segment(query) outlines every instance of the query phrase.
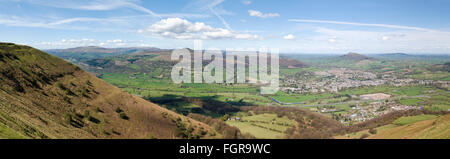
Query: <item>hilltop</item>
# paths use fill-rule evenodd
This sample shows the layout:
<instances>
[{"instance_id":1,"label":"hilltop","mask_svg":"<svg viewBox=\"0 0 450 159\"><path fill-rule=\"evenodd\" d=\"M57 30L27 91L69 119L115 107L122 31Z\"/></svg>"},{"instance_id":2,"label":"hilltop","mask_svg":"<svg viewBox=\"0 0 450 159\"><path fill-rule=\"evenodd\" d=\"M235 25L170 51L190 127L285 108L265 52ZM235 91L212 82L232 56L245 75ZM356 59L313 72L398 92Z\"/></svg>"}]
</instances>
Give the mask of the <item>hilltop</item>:
<instances>
[{"instance_id":1,"label":"hilltop","mask_svg":"<svg viewBox=\"0 0 450 159\"><path fill-rule=\"evenodd\" d=\"M361 54L351 52L347 54L339 57L342 60L359 61L366 60L372 60L374 59Z\"/></svg>"},{"instance_id":2,"label":"hilltop","mask_svg":"<svg viewBox=\"0 0 450 159\"><path fill-rule=\"evenodd\" d=\"M308 67L308 65L307 64L302 62L295 59L292 59L280 58L280 62L279 60L280 66L287 68L301 68Z\"/></svg>"},{"instance_id":3,"label":"hilltop","mask_svg":"<svg viewBox=\"0 0 450 159\"><path fill-rule=\"evenodd\" d=\"M0 43L0 138L218 138L222 136L207 125L187 117L175 113L138 97L129 94L93 76L74 65L63 60L30 47L8 43Z\"/></svg>"}]
</instances>

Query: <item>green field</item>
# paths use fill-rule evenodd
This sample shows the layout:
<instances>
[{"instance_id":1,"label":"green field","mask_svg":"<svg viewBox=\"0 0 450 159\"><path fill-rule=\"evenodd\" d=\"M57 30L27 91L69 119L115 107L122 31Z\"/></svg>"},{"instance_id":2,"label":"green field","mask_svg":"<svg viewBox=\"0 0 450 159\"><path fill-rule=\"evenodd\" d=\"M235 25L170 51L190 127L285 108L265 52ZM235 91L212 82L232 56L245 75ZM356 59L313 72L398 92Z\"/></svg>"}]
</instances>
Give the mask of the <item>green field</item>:
<instances>
[{"instance_id":1,"label":"green field","mask_svg":"<svg viewBox=\"0 0 450 159\"><path fill-rule=\"evenodd\" d=\"M273 98L281 102L286 103L296 103L308 101L315 99L320 99L329 98L333 96L334 95L330 93L318 94L288 94L280 91L274 95L270 96Z\"/></svg>"},{"instance_id":2,"label":"green field","mask_svg":"<svg viewBox=\"0 0 450 159\"><path fill-rule=\"evenodd\" d=\"M247 116L241 117L241 121L233 120L228 120L226 123L232 126L239 128L242 132L251 134L258 138L265 139L281 138L285 135L284 133L288 128L295 127L296 123L295 121L291 120L286 117L279 117L275 114L261 114L257 115Z\"/></svg>"},{"instance_id":3,"label":"green field","mask_svg":"<svg viewBox=\"0 0 450 159\"><path fill-rule=\"evenodd\" d=\"M401 98L400 103L404 105L408 105L412 106L411 105L415 106L419 106L420 104L420 103L424 102L424 100L415 98L410 98L412 99L402 99Z\"/></svg>"},{"instance_id":4,"label":"green field","mask_svg":"<svg viewBox=\"0 0 450 159\"><path fill-rule=\"evenodd\" d=\"M394 121L393 124L401 126L410 124L421 121L433 119L437 117L438 116L432 115L419 115L417 116L412 116L406 117L402 117Z\"/></svg>"}]
</instances>

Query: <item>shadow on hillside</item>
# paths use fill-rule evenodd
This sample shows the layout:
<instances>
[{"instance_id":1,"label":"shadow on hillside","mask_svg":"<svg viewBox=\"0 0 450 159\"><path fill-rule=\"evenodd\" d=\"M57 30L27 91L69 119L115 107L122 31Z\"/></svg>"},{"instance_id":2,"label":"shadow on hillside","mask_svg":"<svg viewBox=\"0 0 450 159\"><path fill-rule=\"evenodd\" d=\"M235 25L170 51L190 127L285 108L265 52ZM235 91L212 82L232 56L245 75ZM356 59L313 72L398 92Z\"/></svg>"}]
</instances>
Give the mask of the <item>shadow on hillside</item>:
<instances>
[{"instance_id":1,"label":"shadow on hillside","mask_svg":"<svg viewBox=\"0 0 450 159\"><path fill-rule=\"evenodd\" d=\"M237 102L231 101L225 102L218 100L219 96L214 96L192 97L187 97L169 94L159 97L146 97L145 99L157 104L186 115L190 113L194 113L199 114L216 117L223 116L223 115L238 112L240 106L247 106L251 104L247 103L242 100Z\"/></svg>"}]
</instances>

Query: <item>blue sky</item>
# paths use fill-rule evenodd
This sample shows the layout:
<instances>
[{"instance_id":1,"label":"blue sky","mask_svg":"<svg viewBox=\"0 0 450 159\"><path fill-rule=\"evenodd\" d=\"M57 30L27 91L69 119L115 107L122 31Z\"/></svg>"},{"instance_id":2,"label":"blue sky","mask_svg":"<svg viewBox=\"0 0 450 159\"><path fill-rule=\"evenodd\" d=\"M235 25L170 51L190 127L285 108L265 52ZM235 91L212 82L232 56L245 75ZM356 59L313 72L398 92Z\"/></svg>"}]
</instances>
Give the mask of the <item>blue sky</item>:
<instances>
[{"instance_id":1,"label":"blue sky","mask_svg":"<svg viewBox=\"0 0 450 159\"><path fill-rule=\"evenodd\" d=\"M446 0L288 0L156 0L149 1L137 0L57 0L0 0L0 41L31 45L39 49L64 48L83 46L121 47L148 46L166 48L176 48L193 47L195 39L203 40L204 47L224 49L228 48L243 49L253 48L257 49L262 47L277 48L286 53L344 53L349 52L372 53L390 53L394 52L417 53L450 53L450 1Z\"/></svg>"}]
</instances>

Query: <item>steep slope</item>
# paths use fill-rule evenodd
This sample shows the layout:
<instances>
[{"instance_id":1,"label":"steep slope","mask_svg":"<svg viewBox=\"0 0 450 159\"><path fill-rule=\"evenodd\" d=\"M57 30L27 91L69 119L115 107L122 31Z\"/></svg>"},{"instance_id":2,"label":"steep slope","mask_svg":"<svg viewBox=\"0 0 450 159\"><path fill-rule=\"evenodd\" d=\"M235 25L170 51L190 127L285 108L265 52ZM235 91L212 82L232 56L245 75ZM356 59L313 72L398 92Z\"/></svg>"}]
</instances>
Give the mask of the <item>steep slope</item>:
<instances>
[{"instance_id":1,"label":"steep slope","mask_svg":"<svg viewBox=\"0 0 450 159\"><path fill-rule=\"evenodd\" d=\"M416 122L409 124L401 126L394 127L382 129L375 135L368 137L371 139L450 139L450 114L434 119ZM388 127L390 126L385 126Z\"/></svg>"},{"instance_id":2,"label":"steep slope","mask_svg":"<svg viewBox=\"0 0 450 159\"><path fill-rule=\"evenodd\" d=\"M23 46L7 43L0 43L0 138L200 138L222 137L207 125L167 110L145 100L126 93L115 87L95 77L75 66L63 60L27 46Z\"/></svg>"},{"instance_id":3,"label":"steep slope","mask_svg":"<svg viewBox=\"0 0 450 159\"><path fill-rule=\"evenodd\" d=\"M437 111L417 110L410 110L406 111L400 111L387 114L362 123L346 127L346 132L351 132L344 135L336 136L334 137L340 139L357 139L361 138L376 139L450 139L450 115L447 111L435 112Z\"/></svg>"}]
</instances>

